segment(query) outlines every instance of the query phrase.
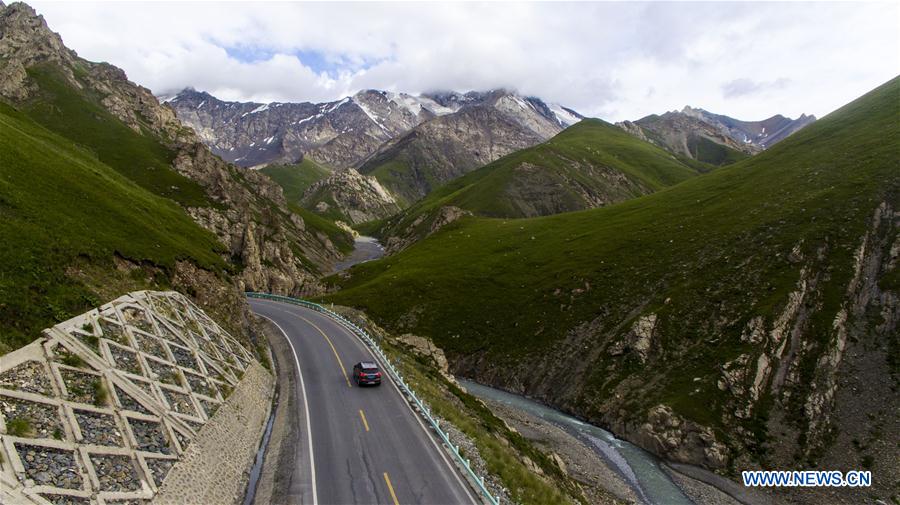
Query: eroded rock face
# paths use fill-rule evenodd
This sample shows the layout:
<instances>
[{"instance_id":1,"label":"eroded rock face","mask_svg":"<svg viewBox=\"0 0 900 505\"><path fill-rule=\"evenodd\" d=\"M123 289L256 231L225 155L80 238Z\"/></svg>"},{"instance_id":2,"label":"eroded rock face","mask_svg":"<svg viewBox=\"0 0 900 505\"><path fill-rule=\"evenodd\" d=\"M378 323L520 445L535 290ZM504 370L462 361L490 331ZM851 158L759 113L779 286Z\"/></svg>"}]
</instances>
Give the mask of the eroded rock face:
<instances>
[{"instance_id":1,"label":"eroded rock face","mask_svg":"<svg viewBox=\"0 0 900 505\"><path fill-rule=\"evenodd\" d=\"M717 441L712 429L684 419L674 413L670 407L663 405L658 405L649 411L646 422L640 425L636 433L631 437L638 445L672 460L682 462L695 464L700 463L709 468L717 469L724 467L727 462L727 447Z\"/></svg>"},{"instance_id":2,"label":"eroded rock face","mask_svg":"<svg viewBox=\"0 0 900 505\"><path fill-rule=\"evenodd\" d=\"M333 172L328 177L313 184L305 193L301 200L301 204L308 208L315 208L318 212L326 213L332 210L332 206L336 207L335 211L341 214L351 224L357 224L369 221L386 218L399 212L400 208L393 196L373 177L360 175L355 169L346 169Z\"/></svg>"},{"instance_id":3,"label":"eroded rock face","mask_svg":"<svg viewBox=\"0 0 900 505\"><path fill-rule=\"evenodd\" d=\"M172 168L201 185L213 206L186 209L198 224L213 232L229 250L228 260L241 258L238 288L290 294L301 294L316 291L315 268L327 271L340 254L327 237L306 229L303 219L288 210L281 188L262 174L240 170L212 154L192 130L182 125L171 107L160 104L150 91L129 81L123 71L111 65L86 61L64 46L62 41L30 7L20 2L0 10L0 96L14 104L24 101L38 91L38 83L28 77L26 69L39 65L57 72L74 90L87 90L99 98L99 104L137 133L152 135L175 154Z\"/></svg>"},{"instance_id":4,"label":"eroded rock face","mask_svg":"<svg viewBox=\"0 0 900 505\"><path fill-rule=\"evenodd\" d=\"M410 349L414 353L432 360L442 374L450 381L455 383L455 378L449 373L448 362L443 351L432 343L431 340L412 334L403 334L395 338L396 341Z\"/></svg>"},{"instance_id":5,"label":"eroded rock face","mask_svg":"<svg viewBox=\"0 0 900 505\"><path fill-rule=\"evenodd\" d=\"M328 266L341 255L328 238L307 231L303 218L288 211L281 188L257 172L241 173L210 153L206 147L197 142L181 149L173 165L179 172L201 183L210 195L217 201L226 204L226 208L204 207L191 208L187 210L197 223L211 231L229 248L232 257L239 257L244 268L239 275L241 289L273 292L285 294L307 294L317 289L315 274L302 264L302 260L295 252L295 248L317 265Z\"/></svg>"},{"instance_id":6,"label":"eroded rock face","mask_svg":"<svg viewBox=\"0 0 900 505\"><path fill-rule=\"evenodd\" d=\"M651 341L657 318L656 314L647 314L649 315L639 317L634 323L630 331L625 337L610 348L609 353L615 356L621 355L626 350L630 350L634 352L642 363L646 362L653 341Z\"/></svg>"},{"instance_id":7,"label":"eroded rock face","mask_svg":"<svg viewBox=\"0 0 900 505\"><path fill-rule=\"evenodd\" d=\"M70 63L77 57L74 52L67 49L58 35L48 31L42 17L37 15L32 8L22 3L16 3L11 6L0 8L0 80L0 95L19 100L27 98L33 90L28 87L26 68L37 63L47 61ZM66 77L74 81L70 71Z\"/></svg>"}]
</instances>

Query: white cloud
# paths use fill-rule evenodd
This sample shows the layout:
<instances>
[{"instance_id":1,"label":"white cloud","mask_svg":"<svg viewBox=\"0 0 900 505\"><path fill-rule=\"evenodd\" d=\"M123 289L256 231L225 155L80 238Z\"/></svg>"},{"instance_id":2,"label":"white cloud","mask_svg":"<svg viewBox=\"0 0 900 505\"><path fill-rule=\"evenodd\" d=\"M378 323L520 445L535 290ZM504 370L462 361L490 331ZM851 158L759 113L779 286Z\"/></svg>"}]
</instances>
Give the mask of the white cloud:
<instances>
[{"instance_id":1,"label":"white cloud","mask_svg":"<svg viewBox=\"0 0 900 505\"><path fill-rule=\"evenodd\" d=\"M790 79L784 78L779 78L773 81L758 81L748 78L740 78L722 84L722 92L725 98L735 98L763 93L770 90L782 90L790 84Z\"/></svg>"},{"instance_id":2,"label":"white cloud","mask_svg":"<svg viewBox=\"0 0 900 505\"><path fill-rule=\"evenodd\" d=\"M900 11L899 3L488 3L361 3L95 3L38 1L32 3L70 47L87 59L108 61L125 69L131 79L161 94L192 86L228 100L329 101L365 88L417 92L440 89L464 90L509 87L610 120L631 119L691 105L745 119L760 119L778 113L796 117L802 112L823 115L900 73L900 39L895 24ZM238 48L267 56L260 60L240 61L226 50ZM319 61L301 61L296 54L316 54Z\"/></svg>"}]
</instances>

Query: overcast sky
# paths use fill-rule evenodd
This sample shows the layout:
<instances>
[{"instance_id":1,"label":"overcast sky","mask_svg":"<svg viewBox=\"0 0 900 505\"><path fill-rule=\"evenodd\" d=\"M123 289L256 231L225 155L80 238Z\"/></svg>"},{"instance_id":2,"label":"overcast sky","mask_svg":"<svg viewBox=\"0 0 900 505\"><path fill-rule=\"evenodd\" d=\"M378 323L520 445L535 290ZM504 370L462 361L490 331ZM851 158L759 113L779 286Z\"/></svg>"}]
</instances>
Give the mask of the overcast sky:
<instances>
[{"instance_id":1,"label":"overcast sky","mask_svg":"<svg viewBox=\"0 0 900 505\"><path fill-rule=\"evenodd\" d=\"M690 105L752 121L780 113L794 117L804 112L822 116L900 73L900 2L862 3L425 3L98 3L30 1L71 48L89 60L110 62L124 69L132 80L164 95L191 86L228 100L279 101L326 101L369 88L414 92L448 89L460 91L506 87L609 120L633 119Z\"/></svg>"}]
</instances>

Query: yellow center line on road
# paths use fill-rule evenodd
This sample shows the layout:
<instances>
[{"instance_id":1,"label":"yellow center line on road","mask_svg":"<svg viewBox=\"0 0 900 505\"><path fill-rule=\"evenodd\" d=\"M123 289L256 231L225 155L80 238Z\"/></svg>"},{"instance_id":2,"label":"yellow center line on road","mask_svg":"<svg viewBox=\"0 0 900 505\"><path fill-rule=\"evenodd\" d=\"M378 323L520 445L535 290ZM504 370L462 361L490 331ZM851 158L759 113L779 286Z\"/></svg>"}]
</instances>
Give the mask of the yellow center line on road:
<instances>
[{"instance_id":1,"label":"yellow center line on road","mask_svg":"<svg viewBox=\"0 0 900 505\"><path fill-rule=\"evenodd\" d=\"M331 348L346 381L348 387L352 387L349 377L343 364L334 345L330 339L324 331L311 321L305 317L294 314L291 314L303 320L309 324L317 330L325 339Z\"/></svg>"},{"instance_id":2,"label":"yellow center line on road","mask_svg":"<svg viewBox=\"0 0 900 505\"><path fill-rule=\"evenodd\" d=\"M368 423L364 413L362 409L360 409L359 412L360 415L365 428L366 432L370 431Z\"/></svg>"},{"instance_id":3,"label":"yellow center line on road","mask_svg":"<svg viewBox=\"0 0 900 505\"><path fill-rule=\"evenodd\" d=\"M399 502L396 495L387 472L386 473L385 471L383 475L391 496L393 500L394 505L399 505Z\"/></svg>"}]
</instances>

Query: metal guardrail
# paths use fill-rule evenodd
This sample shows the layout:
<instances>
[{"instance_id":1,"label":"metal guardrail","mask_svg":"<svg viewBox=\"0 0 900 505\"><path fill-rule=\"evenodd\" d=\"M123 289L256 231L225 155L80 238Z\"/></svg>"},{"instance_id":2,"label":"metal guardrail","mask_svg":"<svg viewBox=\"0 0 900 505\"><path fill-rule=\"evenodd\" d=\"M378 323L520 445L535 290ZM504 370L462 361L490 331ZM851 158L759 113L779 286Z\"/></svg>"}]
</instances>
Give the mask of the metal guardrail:
<instances>
[{"instance_id":1,"label":"metal guardrail","mask_svg":"<svg viewBox=\"0 0 900 505\"><path fill-rule=\"evenodd\" d=\"M362 339L380 358L386 369L393 377L396 383L412 400L422 415L430 424L479 488L483 496L493 505L499 505L500 499L493 496L486 486L484 477L477 475L472 468L469 459L462 456L459 451L459 446L452 443L447 433L439 427L439 422L431 414L431 410L415 393L405 381L399 371L394 366L375 340L355 324L337 313L319 304L300 299L278 295L253 292L246 292L246 297L280 301L302 306L323 313Z\"/></svg>"}]
</instances>

